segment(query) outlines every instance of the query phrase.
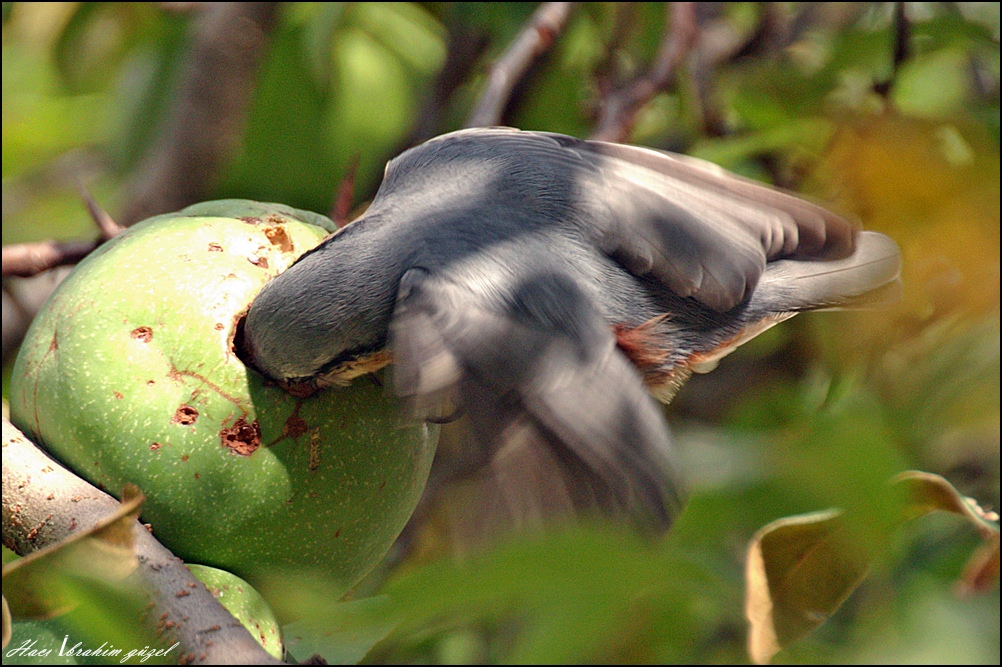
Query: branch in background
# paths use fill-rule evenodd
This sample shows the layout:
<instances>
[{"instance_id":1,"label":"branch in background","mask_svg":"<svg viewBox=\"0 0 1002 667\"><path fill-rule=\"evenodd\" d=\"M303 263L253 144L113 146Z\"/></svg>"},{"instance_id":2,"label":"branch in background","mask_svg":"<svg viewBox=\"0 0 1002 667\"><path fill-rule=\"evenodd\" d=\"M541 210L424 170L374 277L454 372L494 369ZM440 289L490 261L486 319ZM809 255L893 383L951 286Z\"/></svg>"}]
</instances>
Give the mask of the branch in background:
<instances>
[{"instance_id":1,"label":"branch in background","mask_svg":"<svg viewBox=\"0 0 1002 667\"><path fill-rule=\"evenodd\" d=\"M910 36L911 30L904 2L896 2L894 5L893 24L895 41L891 76L885 81L876 83L873 87L874 91L886 98L889 96L892 86L898 75L902 64L907 60L910 54Z\"/></svg>"},{"instance_id":2,"label":"branch in background","mask_svg":"<svg viewBox=\"0 0 1002 667\"><path fill-rule=\"evenodd\" d=\"M90 241L45 241L4 246L2 250L2 277L14 276L25 277L34 276L44 271L60 266L77 263L103 242L100 238Z\"/></svg>"},{"instance_id":3,"label":"branch in background","mask_svg":"<svg viewBox=\"0 0 1002 667\"><path fill-rule=\"evenodd\" d=\"M694 2L675 2L670 7L670 24L666 32L653 65L648 72L636 78L625 86L605 97L600 104L597 127L591 135L592 139L617 142L626 140L634 124L639 110L658 93L666 89L673 80L677 69L689 53L696 41L698 34Z\"/></svg>"},{"instance_id":4,"label":"branch in background","mask_svg":"<svg viewBox=\"0 0 1002 667\"><path fill-rule=\"evenodd\" d=\"M572 8L572 2L550 2L542 5L535 11L519 35L505 53L491 68L486 88L476 108L467 121L466 127L476 127L496 125L501 122L502 115L510 100L512 92L534 62L550 48L566 23Z\"/></svg>"},{"instance_id":5,"label":"branch in background","mask_svg":"<svg viewBox=\"0 0 1002 667\"><path fill-rule=\"evenodd\" d=\"M133 525L134 544L140 567L127 579L150 597L149 626L171 644L178 640L181 661L214 664L283 664L270 656L247 631L186 568L181 560L160 544L138 520ZM3 425L3 544L21 555L33 552L92 526L119 509L119 502L78 477L47 456L4 418Z\"/></svg>"},{"instance_id":6,"label":"branch in background","mask_svg":"<svg viewBox=\"0 0 1002 667\"><path fill-rule=\"evenodd\" d=\"M77 263L102 243L118 235L124 228L116 223L111 217L94 199L86 188L78 182L78 189L92 219L100 232L99 238L92 241L58 241L54 240L5 246L2 250L2 276L31 277L56 267Z\"/></svg>"},{"instance_id":7,"label":"branch in background","mask_svg":"<svg viewBox=\"0 0 1002 667\"><path fill-rule=\"evenodd\" d=\"M596 66L593 74L598 89L599 97L603 99L613 92L619 82L616 80L617 74L616 59L618 54L635 28L638 14L638 2L621 2L615 4L615 21L610 39L606 46L605 53L603 57Z\"/></svg>"},{"instance_id":8,"label":"branch in background","mask_svg":"<svg viewBox=\"0 0 1002 667\"><path fill-rule=\"evenodd\" d=\"M689 76L692 81L695 95L693 100L698 107L697 111L703 133L709 136L724 136L727 132L726 124L715 100L713 75L718 65L735 57L744 50L757 38L755 32L740 29L731 21L726 18L711 18L699 16L700 36L689 65ZM762 10L765 14L773 5L766 3ZM768 19L764 15L763 24Z\"/></svg>"},{"instance_id":9,"label":"branch in background","mask_svg":"<svg viewBox=\"0 0 1002 667\"><path fill-rule=\"evenodd\" d=\"M277 15L277 3L269 2L252 3L205 3L195 25L193 40L174 101L168 111L160 137L141 162L126 189L132 195L120 219L129 225L157 214L174 211L206 198L210 194L222 168L239 143L259 64Z\"/></svg>"},{"instance_id":10,"label":"branch in background","mask_svg":"<svg viewBox=\"0 0 1002 667\"><path fill-rule=\"evenodd\" d=\"M437 76L429 93L424 99L412 132L395 154L434 137L439 133L442 116L455 91L465 82L489 44L488 34L482 29L457 19L450 23L445 63Z\"/></svg>"}]
</instances>

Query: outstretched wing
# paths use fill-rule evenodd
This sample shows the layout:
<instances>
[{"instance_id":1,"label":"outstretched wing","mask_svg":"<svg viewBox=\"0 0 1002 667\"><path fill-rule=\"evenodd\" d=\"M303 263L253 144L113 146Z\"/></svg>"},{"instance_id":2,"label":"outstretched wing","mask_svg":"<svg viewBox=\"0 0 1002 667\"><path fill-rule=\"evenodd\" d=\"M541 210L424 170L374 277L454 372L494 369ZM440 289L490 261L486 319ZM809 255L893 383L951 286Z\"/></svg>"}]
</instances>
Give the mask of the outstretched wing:
<instances>
[{"instance_id":1,"label":"outstretched wing","mask_svg":"<svg viewBox=\"0 0 1002 667\"><path fill-rule=\"evenodd\" d=\"M445 397L451 394L470 418L475 436L490 455L490 470L514 524L537 525L548 517L595 508L640 519L640 523L667 527L681 506L681 489L668 431L660 412L644 388L638 372L616 348L611 330L585 295L569 278L553 272L536 273L514 286L506 308L486 304L483 297L462 284L413 268L402 278L391 333L394 358L394 387L418 418L434 414Z\"/></svg>"}]
</instances>

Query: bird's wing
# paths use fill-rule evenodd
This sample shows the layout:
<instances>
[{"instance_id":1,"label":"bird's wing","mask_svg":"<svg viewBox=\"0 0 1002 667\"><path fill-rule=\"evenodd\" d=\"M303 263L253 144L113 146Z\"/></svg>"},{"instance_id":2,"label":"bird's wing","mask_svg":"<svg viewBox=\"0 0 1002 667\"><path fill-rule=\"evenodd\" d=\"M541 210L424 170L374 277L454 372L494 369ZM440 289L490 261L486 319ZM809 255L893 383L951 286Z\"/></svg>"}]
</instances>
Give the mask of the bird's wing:
<instances>
[{"instance_id":1,"label":"bird's wing","mask_svg":"<svg viewBox=\"0 0 1002 667\"><path fill-rule=\"evenodd\" d=\"M732 174L713 164L698 159L634 146L583 140L563 135L498 128L476 128L444 135L410 151L392 162L380 193L386 200L405 201L397 210L414 209L424 204L418 194L435 185L436 201L454 190L466 193L456 207L474 207L476 216L495 228L509 220L520 220L520 225L568 225L639 277L652 276L681 296L691 296L717 311L729 310L752 292L769 261L785 257L834 259L852 254L857 225L801 198Z\"/></svg>"},{"instance_id":2,"label":"bird's wing","mask_svg":"<svg viewBox=\"0 0 1002 667\"><path fill-rule=\"evenodd\" d=\"M477 440L490 453L491 469L514 523L533 526L554 515L597 508L616 514L626 514L650 525L667 526L681 505L680 481L673 459L669 433L658 408L643 387L640 375L615 345L612 332L583 292L569 279L557 273L540 273L515 286L508 308L488 307L482 298L467 287L417 268L402 277L391 333L395 389L419 418L435 413L444 394L453 394L470 419Z\"/></svg>"},{"instance_id":3,"label":"bird's wing","mask_svg":"<svg viewBox=\"0 0 1002 667\"><path fill-rule=\"evenodd\" d=\"M592 213L591 221L600 232L600 246L637 276L652 274L680 296L691 296L717 310L728 310L743 300L755 287L768 261L784 257L844 258L853 251L856 226L821 207L787 193L735 175L709 162L635 146L580 140L558 135L545 135L595 167L597 176L577 190L583 209Z\"/></svg>"}]
</instances>

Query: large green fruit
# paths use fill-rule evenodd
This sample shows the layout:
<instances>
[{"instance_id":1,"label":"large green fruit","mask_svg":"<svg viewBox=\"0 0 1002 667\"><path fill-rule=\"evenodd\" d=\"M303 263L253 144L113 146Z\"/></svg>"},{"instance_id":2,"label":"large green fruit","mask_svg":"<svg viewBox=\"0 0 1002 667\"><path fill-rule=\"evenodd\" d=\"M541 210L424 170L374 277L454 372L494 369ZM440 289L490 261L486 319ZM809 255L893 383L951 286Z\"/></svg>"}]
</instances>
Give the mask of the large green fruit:
<instances>
[{"instance_id":1,"label":"large green fruit","mask_svg":"<svg viewBox=\"0 0 1002 667\"><path fill-rule=\"evenodd\" d=\"M138 224L91 255L65 280L35 320L22 347L13 372L10 401L13 422L79 475L113 493L132 481L148 496L142 516L164 544L185 560L220 567L249 578L272 567L317 567L327 570L346 590L378 562L406 523L423 489L434 452L438 431L428 425L401 427L391 400L373 377L358 377L350 387L298 399L248 370L232 350L236 324L261 287L327 234L327 219L280 206L228 200L200 205Z\"/></svg>"}]
</instances>

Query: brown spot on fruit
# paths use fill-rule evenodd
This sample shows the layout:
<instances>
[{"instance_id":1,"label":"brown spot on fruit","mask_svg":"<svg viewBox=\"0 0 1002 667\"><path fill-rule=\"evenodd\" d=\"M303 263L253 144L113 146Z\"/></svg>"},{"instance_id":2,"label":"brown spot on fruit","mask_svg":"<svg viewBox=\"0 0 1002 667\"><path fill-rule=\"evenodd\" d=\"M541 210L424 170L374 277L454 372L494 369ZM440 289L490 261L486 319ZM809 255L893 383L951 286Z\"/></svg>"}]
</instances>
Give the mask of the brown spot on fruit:
<instances>
[{"instance_id":1,"label":"brown spot on fruit","mask_svg":"<svg viewBox=\"0 0 1002 667\"><path fill-rule=\"evenodd\" d=\"M224 325L221 323L215 323L214 325L214 329L218 331L220 331L224 329Z\"/></svg>"},{"instance_id":2,"label":"brown spot on fruit","mask_svg":"<svg viewBox=\"0 0 1002 667\"><path fill-rule=\"evenodd\" d=\"M115 398L119 400L121 400L125 397L124 396L121 392L115 391L114 394Z\"/></svg>"},{"instance_id":3,"label":"brown spot on fruit","mask_svg":"<svg viewBox=\"0 0 1002 667\"><path fill-rule=\"evenodd\" d=\"M208 252L222 252L223 250L222 246L218 243L214 242L210 242L208 245Z\"/></svg>"},{"instance_id":4,"label":"brown spot on fruit","mask_svg":"<svg viewBox=\"0 0 1002 667\"><path fill-rule=\"evenodd\" d=\"M153 386L155 385L155 381L151 379L147 381L147 385L149 386Z\"/></svg>"},{"instance_id":5,"label":"brown spot on fruit","mask_svg":"<svg viewBox=\"0 0 1002 667\"><path fill-rule=\"evenodd\" d=\"M182 404L177 409L171 420L171 423L185 426L195 423L199 415L198 410L188 404Z\"/></svg>"},{"instance_id":6,"label":"brown spot on fruit","mask_svg":"<svg viewBox=\"0 0 1002 667\"><path fill-rule=\"evenodd\" d=\"M149 448L151 451L155 451L161 448L162 444L157 442L153 442L150 446Z\"/></svg>"},{"instance_id":7,"label":"brown spot on fruit","mask_svg":"<svg viewBox=\"0 0 1002 667\"><path fill-rule=\"evenodd\" d=\"M153 329L147 326L142 326L132 330L130 335L135 339L148 344L153 338Z\"/></svg>"},{"instance_id":8,"label":"brown spot on fruit","mask_svg":"<svg viewBox=\"0 0 1002 667\"><path fill-rule=\"evenodd\" d=\"M252 216L248 216L244 217L237 218L244 222L250 224L258 224L262 222L261 218Z\"/></svg>"},{"instance_id":9,"label":"brown spot on fruit","mask_svg":"<svg viewBox=\"0 0 1002 667\"><path fill-rule=\"evenodd\" d=\"M290 237L286 230L282 225L275 227L269 227L264 230L265 235L271 243L279 248L283 252L289 252L293 250L293 245Z\"/></svg>"},{"instance_id":10,"label":"brown spot on fruit","mask_svg":"<svg viewBox=\"0 0 1002 667\"><path fill-rule=\"evenodd\" d=\"M185 454L181 456L181 461L184 462L188 461L189 459L189 455Z\"/></svg>"},{"instance_id":11,"label":"brown spot on fruit","mask_svg":"<svg viewBox=\"0 0 1002 667\"><path fill-rule=\"evenodd\" d=\"M261 445L261 429L256 419L250 424L242 417L236 421L232 427L225 428L220 431L221 442L223 446L229 449L235 454L243 456L249 456Z\"/></svg>"},{"instance_id":12,"label":"brown spot on fruit","mask_svg":"<svg viewBox=\"0 0 1002 667\"><path fill-rule=\"evenodd\" d=\"M267 257L258 257L252 256L247 258L250 263L260 268L265 269L269 268L269 263Z\"/></svg>"},{"instance_id":13,"label":"brown spot on fruit","mask_svg":"<svg viewBox=\"0 0 1002 667\"><path fill-rule=\"evenodd\" d=\"M287 419L283 428L283 437L290 437L294 439L305 433L309 429L307 422L296 414L293 414Z\"/></svg>"}]
</instances>

